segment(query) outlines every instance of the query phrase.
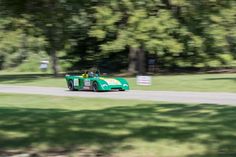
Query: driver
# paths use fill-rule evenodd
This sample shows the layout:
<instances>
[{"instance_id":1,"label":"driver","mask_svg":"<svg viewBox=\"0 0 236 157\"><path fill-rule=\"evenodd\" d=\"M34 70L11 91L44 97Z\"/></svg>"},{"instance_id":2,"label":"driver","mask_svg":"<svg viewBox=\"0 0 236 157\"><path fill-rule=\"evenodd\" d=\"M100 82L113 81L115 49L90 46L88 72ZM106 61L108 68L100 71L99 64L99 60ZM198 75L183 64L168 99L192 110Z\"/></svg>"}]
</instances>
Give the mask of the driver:
<instances>
[{"instance_id":1,"label":"driver","mask_svg":"<svg viewBox=\"0 0 236 157\"><path fill-rule=\"evenodd\" d=\"M88 78L88 71L85 71L84 75L83 73L82 76L84 78Z\"/></svg>"},{"instance_id":2,"label":"driver","mask_svg":"<svg viewBox=\"0 0 236 157\"><path fill-rule=\"evenodd\" d=\"M94 73L93 72L89 72L88 76L90 77L88 78L93 78L94 77Z\"/></svg>"}]
</instances>

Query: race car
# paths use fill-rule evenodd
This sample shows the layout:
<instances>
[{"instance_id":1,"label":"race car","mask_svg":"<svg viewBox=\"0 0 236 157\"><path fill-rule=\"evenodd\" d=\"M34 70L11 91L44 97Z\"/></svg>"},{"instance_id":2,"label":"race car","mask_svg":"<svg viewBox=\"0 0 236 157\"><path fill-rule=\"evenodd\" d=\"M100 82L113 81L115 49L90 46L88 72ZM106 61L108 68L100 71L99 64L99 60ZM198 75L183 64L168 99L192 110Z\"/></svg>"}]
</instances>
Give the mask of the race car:
<instances>
[{"instance_id":1,"label":"race car","mask_svg":"<svg viewBox=\"0 0 236 157\"><path fill-rule=\"evenodd\" d=\"M91 74L92 75L86 74L84 74L80 76L72 75L66 75L65 77L67 84L68 87L70 91L81 90L90 90L95 92L104 91L118 90L121 91L129 90L129 85L127 81L123 78L114 78L100 77L99 75L95 75Z\"/></svg>"}]
</instances>

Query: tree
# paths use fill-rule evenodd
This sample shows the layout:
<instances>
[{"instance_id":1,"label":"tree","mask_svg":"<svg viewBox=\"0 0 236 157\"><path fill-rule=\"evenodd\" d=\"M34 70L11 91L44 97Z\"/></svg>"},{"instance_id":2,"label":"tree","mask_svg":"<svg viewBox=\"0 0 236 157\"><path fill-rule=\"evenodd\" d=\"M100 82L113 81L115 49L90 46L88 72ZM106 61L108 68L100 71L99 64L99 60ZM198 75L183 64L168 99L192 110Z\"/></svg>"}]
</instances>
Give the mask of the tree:
<instances>
[{"instance_id":1,"label":"tree","mask_svg":"<svg viewBox=\"0 0 236 157\"><path fill-rule=\"evenodd\" d=\"M95 8L95 23L91 30L90 35L104 42L100 45L102 51L107 52L114 51L119 52L130 48L129 55L130 59L128 71L133 72L137 69L135 61L136 63L137 60L139 73L144 73L145 52L158 54L159 63L162 62L164 66L183 67L188 67L215 66L212 64L218 62L217 66L228 63L232 60L232 54L230 54L235 37L233 31L235 28L235 1L223 1L217 0L213 1L175 0L146 0L138 1L126 0L118 1L114 0L112 1L105 1L99 4Z\"/></svg>"},{"instance_id":2,"label":"tree","mask_svg":"<svg viewBox=\"0 0 236 157\"><path fill-rule=\"evenodd\" d=\"M22 18L23 14L31 17L29 20L42 34L47 42L46 48L48 52L51 57L53 73L57 77L59 69L58 60L58 52L65 50L66 45L70 44L70 37L72 29L71 28L73 20L72 19L73 15L77 13L78 9L76 4L73 0L69 1L65 0L66 1L59 0L55 1L47 0L32 1L28 0L21 1L15 0L11 1L3 0L1 4L9 16L17 18ZM5 9L8 8L8 10Z\"/></svg>"},{"instance_id":3,"label":"tree","mask_svg":"<svg viewBox=\"0 0 236 157\"><path fill-rule=\"evenodd\" d=\"M190 0L112 0L91 1L63 0L40 0L36 1L24 0L20 1L16 0L0 0L0 42L0 69L10 59L12 63L17 58L20 64L24 57L15 57L25 55L31 50L33 54L39 42L38 50L46 50L51 57L53 71L55 76L57 75L60 63L58 58L62 56L70 61L72 67L81 64L87 63L88 66L95 66L104 60L108 56L122 56L125 62L129 59L127 68L130 73L135 73L144 74L146 70L146 57L149 53L157 56L159 67L167 69L168 68L178 67L182 68L189 67L214 67L226 65L230 65L236 56L236 37L235 32L236 0L230 0L226 1L218 0L206 0L202 1ZM7 39L11 36L15 36L15 39ZM31 43L28 41L35 41ZM112 58L113 61L117 60Z\"/></svg>"},{"instance_id":4,"label":"tree","mask_svg":"<svg viewBox=\"0 0 236 157\"><path fill-rule=\"evenodd\" d=\"M33 53L39 53L45 46L45 40L42 35L41 37L39 32L37 33L34 32L38 30L28 21L29 17L24 16L26 17L19 18L7 17L1 19L0 22L0 54L1 58L0 69L5 68L9 68L19 66L24 61Z\"/></svg>"},{"instance_id":5,"label":"tree","mask_svg":"<svg viewBox=\"0 0 236 157\"><path fill-rule=\"evenodd\" d=\"M183 49L183 45L175 38L175 34L178 27L179 27L177 22L172 16L169 11L161 7L162 3L159 1L142 0L133 2L129 0L123 0L121 1L114 1L106 3L106 5L102 4L102 6L96 6L96 13L95 11L96 23L92 28L90 34L93 37L95 37L100 40L108 39L101 45L101 49L105 52L116 51L121 51L127 48L129 49L129 57L130 59L128 69L129 72L134 73L137 68L140 74L145 73L145 52L157 53L165 51L166 53L175 54L180 53ZM136 60L138 63L138 67L136 67Z\"/></svg>"}]
</instances>

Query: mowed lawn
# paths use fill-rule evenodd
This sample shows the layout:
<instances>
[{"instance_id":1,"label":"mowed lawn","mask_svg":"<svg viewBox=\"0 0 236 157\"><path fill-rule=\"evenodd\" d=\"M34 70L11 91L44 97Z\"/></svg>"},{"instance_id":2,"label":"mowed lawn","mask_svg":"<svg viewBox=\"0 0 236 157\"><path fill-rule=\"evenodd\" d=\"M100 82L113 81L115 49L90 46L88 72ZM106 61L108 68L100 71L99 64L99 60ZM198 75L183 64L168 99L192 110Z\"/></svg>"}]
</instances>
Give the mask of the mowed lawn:
<instances>
[{"instance_id":1,"label":"mowed lawn","mask_svg":"<svg viewBox=\"0 0 236 157\"><path fill-rule=\"evenodd\" d=\"M191 91L214 92L236 92L236 73L232 74L190 74L182 75L152 76L152 86L138 86L136 83L136 77L127 78L130 85L131 89L136 90L149 90L172 91ZM58 87L66 87L66 83L64 78L54 78L50 75L42 74L12 74L0 73L0 84L23 85L33 86Z\"/></svg>"},{"instance_id":2,"label":"mowed lawn","mask_svg":"<svg viewBox=\"0 0 236 157\"><path fill-rule=\"evenodd\" d=\"M21 153L33 153L37 155L46 156L60 155L69 156L89 156L130 157L197 157L236 156L236 107L230 106L203 104L159 103L155 102L115 100L78 98L29 95L22 95L0 94L0 156Z\"/></svg>"}]
</instances>

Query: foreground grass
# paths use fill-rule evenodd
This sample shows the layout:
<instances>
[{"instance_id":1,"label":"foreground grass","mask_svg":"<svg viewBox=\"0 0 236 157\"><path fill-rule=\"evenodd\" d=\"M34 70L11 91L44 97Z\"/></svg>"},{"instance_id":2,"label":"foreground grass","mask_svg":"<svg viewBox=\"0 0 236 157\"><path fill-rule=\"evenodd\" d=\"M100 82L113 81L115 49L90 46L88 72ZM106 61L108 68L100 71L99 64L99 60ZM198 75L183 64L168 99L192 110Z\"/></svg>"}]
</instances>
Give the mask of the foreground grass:
<instances>
[{"instance_id":1,"label":"foreground grass","mask_svg":"<svg viewBox=\"0 0 236 157\"><path fill-rule=\"evenodd\" d=\"M162 76L158 76L152 77L152 86L140 86L136 85L136 78L127 78L128 82L130 83L131 89L146 90L151 90L174 91L191 91L214 92L236 92L236 74L200 74L196 75L176 75ZM40 74L12 74L0 73L0 84L24 85L35 86L40 86L51 87L49 86L58 87L66 87L66 84L64 78L54 78L50 75Z\"/></svg>"},{"instance_id":2,"label":"foreground grass","mask_svg":"<svg viewBox=\"0 0 236 157\"><path fill-rule=\"evenodd\" d=\"M121 157L125 156L134 157L160 157L164 156L187 157L197 156L201 157L218 156L236 156L236 138L236 107L218 105L202 104L193 105L187 104L161 103L138 101L112 100L100 99L93 99L62 97L0 94L0 155L8 153L8 150L15 150L15 152L35 152L44 156L57 155L61 154L75 156L116 156Z\"/></svg>"}]
</instances>

